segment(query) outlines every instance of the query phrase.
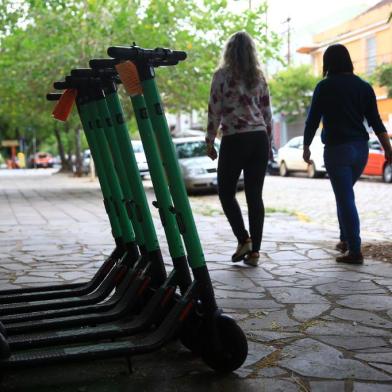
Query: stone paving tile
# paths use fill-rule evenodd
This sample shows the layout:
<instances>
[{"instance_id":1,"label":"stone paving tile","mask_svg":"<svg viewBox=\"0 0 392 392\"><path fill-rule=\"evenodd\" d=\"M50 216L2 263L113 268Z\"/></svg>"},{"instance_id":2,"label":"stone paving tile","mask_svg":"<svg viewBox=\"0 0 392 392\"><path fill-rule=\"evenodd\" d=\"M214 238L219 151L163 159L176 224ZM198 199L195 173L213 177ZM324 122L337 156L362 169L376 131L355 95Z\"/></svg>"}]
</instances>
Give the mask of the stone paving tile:
<instances>
[{"instance_id":1,"label":"stone paving tile","mask_svg":"<svg viewBox=\"0 0 392 392\"><path fill-rule=\"evenodd\" d=\"M279 252L273 253L269 253L269 258L275 261L279 262L280 265L295 264L299 260L307 260L306 256L304 256L292 251L288 251L284 250Z\"/></svg>"},{"instance_id":2,"label":"stone paving tile","mask_svg":"<svg viewBox=\"0 0 392 392\"><path fill-rule=\"evenodd\" d=\"M304 321L318 318L320 315L330 309L330 305L328 304L295 304L293 310L292 314L293 318L299 321Z\"/></svg>"},{"instance_id":3,"label":"stone paving tile","mask_svg":"<svg viewBox=\"0 0 392 392\"><path fill-rule=\"evenodd\" d=\"M341 322L334 322L324 321L320 320L320 321L310 325L307 331L309 334L316 335L339 336L353 336L384 337L389 337L390 333L388 330L357 325L355 325L351 322L347 323Z\"/></svg>"},{"instance_id":4,"label":"stone paving tile","mask_svg":"<svg viewBox=\"0 0 392 392\"><path fill-rule=\"evenodd\" d=\"M369 365L384 371L387 372L392 375L392 365L380 363L374 362L369 362Z\"/></svg>"},{"instance_id":5,"label":"stone paving tile","mask_svg":"<svg viewBox=\"0 0 392 392\"><path fill-rule=\"evenodd\" d=\"M355 357L366 361L377 362L392 364L392 352L385 352L387 353L367 354L357 354Z\"/></svg>"},{"instance_id":6,"label":"stone paving tile","mask_svg":"<svg viewBox=\"0 0 392 392\"><path fill-rule=\"evenodd\" d=\"M282 341L287 340L292 340L296 338L300 338L304 337L304 335L299 333L289 332L272 331L266 330L260 330L258 331L255 330L251 331L245 331L248 338L253 341L265 342Z\"/></svg>"},{"instance_id":7,"label":"stone paving tile","mask_svg":"<svg viewBox=\"0 0 392 392\"><path fill-rule=\"evenodd\" d=\"M366 282L362 281L358 282L336 281L334 283L330 283L316 286L316 290L321 294L331 294L335 295L344 294L360 294L364 293L375 294L384 294L387 292L381 287L371 282Z\"/></svg>"},{"instance_id":8,"label":"stone paving tile","mask_svg":"<svg viewBox=\"0 0 392 392\"><path fill-rule=\"evenodd\" d=\"M340 347L344 348L348 350L355 350L366 349L366 350L377 347L377 351L380 351L381 347L388 347L388 344L386 340L378 337L358 336L332 336L324 335L326 336L318 335L313 335L319 340L325 343L336 347Z\"/></svg>"},{"instance_id":9,"label":"stone paving tile","mask_svg":"<svg viewBox=\"0 0 392 392\"><path fill-rule=\"evenodd\" d=\"M268 312L266 315L261 314L256 317L251 317L244 321L240 323L241 327L245 330L251 333L255 330L279 330L285 327L294 327L298 325L298 323L288 317L286 308L281 310Z\"/></svg>"},{"instance_id":10,"label":"stone paving tile","mask_svg":"<svg viewBox=\"0 0 392 392\"><path fill-rule=\"evenodd\" d=\"M310 211L311 217L325 222L323 228L314 221L309 224L299 221L293 214L267 214L261 264L257 269L240 263L233 265L230 260L235 247L235 242L219 206L216 194L191 198L197 224L219 304L243 327L249 342L249 356L243 367L229 376L218 376L207 368L202 361L177 344L170 345L158 352L135 358L134 374L127 374L125 361L117 359L87 364L67 365L66 369L53 367L50 371L24 372L24 377L10 375L6 380L4 392L23 391L29 379L29 392L122 391L215 391L269 391L335 391L388 391L392 381L391 363L392 341L391 264L369 260L362 266L341 266L334 263L336 234L323 212ZM114 247L97 183L84 179L69 179L59 175L45 180L45 190L32 179L5 181L0 177L0 248L0 288L38 286L48 282L63 283L88 280ZM154 208L153 217L168 270L171 265L164 234ZM364 238L391 237L390 227L381 225L381 231L370 232L364 219ZM18 223L15 211L20 207L19 215L32 220L30 228ZM298 180L303 186L319 184L322 189L328 182ZM211 216L204 212L205 204L218 211ZM150 202L154 199L147 186L147 195ZM244 207L243 193L238 197ZM333 199L329 212L335 208ZM271 201L268 189L266 200ZM8 203L1 203L5 195ZM294 185L297 180L289 179Z\"/></svg>"},{"instance_id":11,"label":"stone paving tile","mask_svg":"<svg viewBox=\"0 0 392 392\"><path fill-rule=\"evenodd\" d=\"M268 288L273 298L278 302L286 304L295 304L299 303L306 304L327 304L328 300L317 294L313 290L293 287L284 287L280 288Z\"/></svg>"},{"instance_id":12,"label":"stone paving tile","mask_svg":"<svg viewBox=\"0 0 392 392\"><path fill-rule=\"evenodd\" d=\"M375 370L369 366L358 361L343 357L342 353L336 349L320 342L308 338L300 340L285 347L282 352L283 360L279 361L280 366L287 368L304 376L332 379L351 379L383 381L392 381L392 375L389 376L383 372Z\"/></svg>"},{"instance_id":13,"label":"stone paving tile","mask_svg":"<svg viewBox=\"0 0 392 392\"><path fill-rule=\"evenodd\" d=\"M342 381L312 381L309 383L312 392L344 392L346 391L345 387L345 383Z\"/></svg>"},{"instance_id":14,"label":"stone paving tile","mask_svg":"<svg viewBox=\"0 0 392 392\"><path fill-rule=\"evenodd\" d=\"M372 295L348 295L343 299L336 302L345 307L357 309L363 309L371 311L377 311L388 310L392 309L392 297L389 295L376 295L370 294Z\"/></svg>"},{"instance_id":15,"label":"stone paving tile","mask_svg":"<svg viewBox=\"0 0 392 392\"><path fill-rule=\"evenodd\" d=\"M386 384L372 383L359 383L355 382L353 386L353 392L390 392L391 390L391 386Z\"/></svg>"},{"instance_id":16,"label":"stone paving tile","mask_svg":"<svg viewBox=\"0 0 392 392\"><path fill-rule=\"evenodd\" d=\"M365 311L345 309L341 309L337 308L339 309L334 309L331 313L331 315L344 320L351 321L362 324L375 327L382 328L392 329L392 322L380 317L373 313Z\"/></svg>"}]
</instances>

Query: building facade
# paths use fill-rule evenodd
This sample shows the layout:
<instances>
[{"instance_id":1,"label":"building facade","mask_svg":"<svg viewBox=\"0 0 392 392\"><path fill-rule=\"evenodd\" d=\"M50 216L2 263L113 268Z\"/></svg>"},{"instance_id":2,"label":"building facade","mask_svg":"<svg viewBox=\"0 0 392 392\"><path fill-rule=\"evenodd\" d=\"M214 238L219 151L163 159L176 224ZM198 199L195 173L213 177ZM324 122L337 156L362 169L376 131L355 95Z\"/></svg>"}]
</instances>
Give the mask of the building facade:
<instances>
[{"instance_id":1,"label":"building facade","mask_svg":"<svg viewBox=\"0 0 392 392\"><path fill-rule=\"evenodd\" d=\"M322 60L323 54L327 47L332 44L339 43L345 45L349 51L354 65L354 72L365 79L369 78L373 73L377 66L384 64L392 64L392 0L383 0L354 18L344 23L317 34L313 36L313 42L311 45L302 47L297 50L300 53L311 55L312 64L315 74L322 75ZM374 86L377 99L379 111L383 121L392 134L392 99L387 97L387 91L385 87Z\"/></svg>"}]
</instances>

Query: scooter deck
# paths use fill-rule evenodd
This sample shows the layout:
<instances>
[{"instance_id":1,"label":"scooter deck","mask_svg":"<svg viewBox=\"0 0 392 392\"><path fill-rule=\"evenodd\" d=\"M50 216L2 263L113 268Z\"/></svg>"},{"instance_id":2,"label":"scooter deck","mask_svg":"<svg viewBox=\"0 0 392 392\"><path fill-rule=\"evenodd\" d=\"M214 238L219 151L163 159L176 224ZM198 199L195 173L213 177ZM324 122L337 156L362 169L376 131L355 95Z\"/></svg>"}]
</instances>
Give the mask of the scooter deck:
<instances>
[{"instance_id":1,"label":"scooter deck","mask_svg":"<svg viewBox=\"0 0 392 392\"><path fill-rule=\"evenodd\" d=\"M122 270L123 268L123 260L129 256L125 255L120 262L118 262L110 271L95 291L86 295L67 298L57 299L50 301L41 301L10 304L0 306L0 321L2 316L14 314L25 313L37 311L68 308L88 305L100 302L106 298L116 286L119 274L123 274Z\"/></svg>"},{"instance_id":2,"label":"scooter deck","mask_svg":"<svg viewBox=\"0 0 392 392\"><path fill-rule=\"evenodd\" d=\"M172 274L164 284L156 290L151 298L141 312L141 313L129 321L121 320L108 324L98 325L94 327L89 327L50 332L46 332L35 334L18 335L9 337L7 340L11 350L30 349L34 348L65 344L74 344L80 342L85 342L127 336L135 334L147 329L153 325L159 323L160 320L167 311L168 306L174 295L176 286L172 286L173 276Z\"/></svg>"},{"instance_id":3,"label":"scooter deck","mask_svg":"<svg viewBox=\"0 0 392 392\"><path fill-rule=\"evenodd\" d=\"M150 277L140 274L133 279L124 296L116 305L116 306L108 311L100 313L93 313L86 315L81 315L57 318L55 319L39 320L30 322L10 324L6 326L6 332L8 336L27 333L56 329L64 329L74 327L80 327L99 324L116 320L125 316L130 316L132 310L134 309L145 290L148 286L150 281Z\"/></svg>"},{"instance_id":4,"label":"scooter deck","mask_svg":"<svg viewBox=\"0 0 392 392\"><path fill-rule=\"evenodd\" d=\"M0 291L0 304L16 303L20 302L46 300L84 295L93 291L98 287L117 261L123 256L125 252L120 252L116 248L108 258L103 263L96 272L90 281L72 284L57 285L29 288L5 290Z\"/></svg>"},{"instance_id":5,"label":"scooter deck","mask_svg":"<svg viewBox=\"0 0 392 392\"><path fill-rule=\"evenodd\" d=\"M123 296L126 292L130 283L135 276L136 272L135 270L129 270L125 275L117 286L115 292L109 299L104 302L87 306L43 311L11 315L1 317L1 322L6 326L10 324L47 319L54 319L59 317L63 317L81 314L85 315L91 313L107 311L116 305L116 304Z\"/></svg>"},{"instance_id":6,"label":"scooter deck","mask_svg":"<svg viewBox=\"0 0 392 392\"><path fill-rule=\"evenodd\" d=\"M74 346L67 348L57 348L13 353L9 358L0 362L0 368L11 368L33 366L82 360L91 360L105 358L136 355L151 352L160 348L171 339L180 329L181 325L192 305L190 297L186 295L178 300L159 327L153 332L144 337L136 336L134 340L128 340L105 343Z\"/></svg>"}]
</instances>

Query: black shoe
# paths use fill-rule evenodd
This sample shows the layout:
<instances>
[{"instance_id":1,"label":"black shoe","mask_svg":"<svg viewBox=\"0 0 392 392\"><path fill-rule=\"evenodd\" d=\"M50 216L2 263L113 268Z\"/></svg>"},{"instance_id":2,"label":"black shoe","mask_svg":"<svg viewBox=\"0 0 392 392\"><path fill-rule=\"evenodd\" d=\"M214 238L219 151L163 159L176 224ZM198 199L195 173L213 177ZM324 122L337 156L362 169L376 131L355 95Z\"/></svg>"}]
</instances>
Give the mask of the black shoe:
<instances>
[{"instance_id":1,"label":"black shoe","mask_svg":"<svg viewBox=\"0 0 392 392\"><path fill-rule=\"evenodd\" d=\"M340 242L336 244L335 249L341 252L341 253L345 253L348 249L348 243L345 241L340 241Z\"/></svg>"},{"instance_id":2,"label":"black shoe","mask_svg":"<svg viewBox=\"0 0 392 392\"><path fill-rule=\"evenodd\" d=\"M244 258L247 254L251 252L252 248L252 243L250 238L249 238L242 243L238 243L238 245L236 251L232 256L232 262L238 262L244 259Z\"/></svg>"},{"instance_id":3,"label":"black shoe","mask_svg":"<svg viewBox=\"0 0 392 392\"><path fill-rule=\"evenodd\" d=\"M336 262L340 263L355 264L363 264L364 259L362 254L361 252L357 253L353 253L349 251L346 252L346 253L340 256L336 257Z\"/></svg>"},{"instance_id":4,"label":"black shoe","mask_svg":"<svg viewBox=\"0 0 392 392\"><path fill-rule=\"evenodd\" d=\"M244 263L250 266L256 267L258 265L260 256L259 253L260 252L250 252L252 253L248 253L244 258Z\"/></svg>"}]
</instances>

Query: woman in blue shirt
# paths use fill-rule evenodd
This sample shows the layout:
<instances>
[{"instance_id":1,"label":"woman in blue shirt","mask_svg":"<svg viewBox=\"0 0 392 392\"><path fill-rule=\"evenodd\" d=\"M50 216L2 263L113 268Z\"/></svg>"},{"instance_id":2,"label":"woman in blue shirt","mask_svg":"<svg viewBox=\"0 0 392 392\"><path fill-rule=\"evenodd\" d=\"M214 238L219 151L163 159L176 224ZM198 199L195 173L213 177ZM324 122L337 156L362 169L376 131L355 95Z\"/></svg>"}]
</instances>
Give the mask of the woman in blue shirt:
<instances>
[{"instance_id":1,"label":"woman in blue shirt","mask_svg":"<svg viewBox=\"0 0 392 392\"><path fill-rule=\"evenodd\" d=\"M369 135L364 124L365 119L377 136L385 151L385 157L390 165L392 161L392 150L388 135L378 112L375 94L371 86L353 73L353 65L347 48L339 43L328 47L323 56L323 73L324 79L316 86L306 124L304 134L304 148L303 157L306 163L311 163L310 146L322 118L323 128L321 138L325 145L324 154L324 161L336 199L338 220L340 229L340 241L335 247L344 254L337 257L335 261L355 264L363 264L363 257L361 251L360 224L356 207L353 187L365 168L368 157L368 145Z\"/></svg>"}]
</instances>

